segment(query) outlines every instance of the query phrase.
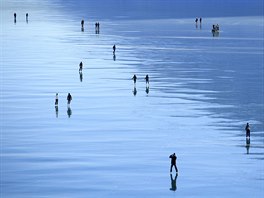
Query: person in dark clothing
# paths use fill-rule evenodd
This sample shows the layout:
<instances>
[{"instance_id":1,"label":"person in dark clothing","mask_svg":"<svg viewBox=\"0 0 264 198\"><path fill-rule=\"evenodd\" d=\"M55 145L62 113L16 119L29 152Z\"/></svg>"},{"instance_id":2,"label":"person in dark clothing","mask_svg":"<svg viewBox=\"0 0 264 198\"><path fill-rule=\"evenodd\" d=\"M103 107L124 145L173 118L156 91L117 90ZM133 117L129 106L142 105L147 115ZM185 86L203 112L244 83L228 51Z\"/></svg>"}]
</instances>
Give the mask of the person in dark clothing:
<instances>
[{"instance_id":1,"label":"person in dark clothing","mask_svg":"<svg viewBox=\"0 0 264 198\"><path fill-rule=\"evenodd\" d=\"M202 22L202 18L200 18L200 25Z\"/></svg>"},{"instance_id":2,"label":"person in dark clothing","mask_svg":"<svg viewBox=\"0 0 264 198\"><path fill-rule=\"evenodd\" d=\"M177 174L178 172L178 170L176 165L176 161L177 157L176 156L174 152L173 154L168 157L171 158L171 163L170 172L172 172L173 165L175 168Z\"/></svg>"},{"instance_id":3,"label":"person in dark clothing","mask_svg":"<svg viewBox=\"0 0 264 198\"><path fill-rule=\"evenodd\" d=\"M79 72L82 72L83 67L83 63L81 62L80 61L79 68Z\"/></svg>"},{"instance_id":4,"label":"person in dark clothing","mask_svg":"<svg viewBox=\"0 0 264 198\"><path fill-rule=\"evenodd\" d=\"M250 138L250 128L249 123L247 123L245 129L246 133L246 137Z\"/></svg>"},{"instance_id":5,"label":"person in dark clothing","mask_svg":"<svg viewBox=\"0 0 264 198\"><path fill-rule=\"evenodd\" d=\"M81 23L82 28L84 28L84 20L82 20Z\"/></svg>"},{"instance_id":6,"label":"person in dark clothing","mask_svg":"<svg viewBox=\"0 0 264 198\"><path fill-rule=\"evenodd\" d=\"M135 85L136 83L137 78L135 74L134 75L132 78L134 82Z\"/></svg>"},{"instance_id":7,"label":"person in dark clothing","mask_svg":"<svg viewBox=\"0 0 264 198\"><path fill-rule=\"evenodd\" d=\"M68 93L67 99L69 105L71 103L72 97L70 93Z\"/></svg>"},{"instance_id":8,"label":"person in dark clothing","mask_svg":"<svg viewBox=\"0 0 264 198\"><path fill-rule=\"evenodd\" d=\"M196 24L198 22L198 18L196 18L195 20Z\"/></svg>"},{"instance_id":9,"label":"person in dark clothing","mask_svg":"<svg viewBox=\"0 0 264 198\"><path fill-rule=\"evenodd\" d=\"M58 93L56 93L55 102L55 106L58 106Z\"/></svg>"},{"instance_id":10,"label":"person in dark clothing","mask_svg":"<svg viewBox=\"0 0 264 198\"><path fill-rule=\"evenodd\" d=\"M149 77L150 76L146 75L145 80L146 80L146 84L149 84Z\"/></svg>"},{"instance_id":11,"label":"person in dark clothing","mask_svg":"<svg viewBox=\"0 0 264 198\"><path fill-rule=\"evenodd\" d=\"M16 16L17 16L15 12L14 14L14 23L16 23Z\"/></svg>"},{"instance_id":12,"label":"person in dark clothing","mask_svg":"<svg viewBox=\"0 0 264 198\"><path fill-rule=\"evenodd\" d=\"M28 22L28 13L26 13L26 22Z\"/></svg>"},{"instance_id":13,"label":"person in dark clothing","mask_svg":"<svg viewBox=\"0 0 264 198\"><path fill-rule=\"evenodd\" d=\"M113 53L115 53L116 49L116 45L114 45L113 48Z\"/></svg>"}]
</instances>

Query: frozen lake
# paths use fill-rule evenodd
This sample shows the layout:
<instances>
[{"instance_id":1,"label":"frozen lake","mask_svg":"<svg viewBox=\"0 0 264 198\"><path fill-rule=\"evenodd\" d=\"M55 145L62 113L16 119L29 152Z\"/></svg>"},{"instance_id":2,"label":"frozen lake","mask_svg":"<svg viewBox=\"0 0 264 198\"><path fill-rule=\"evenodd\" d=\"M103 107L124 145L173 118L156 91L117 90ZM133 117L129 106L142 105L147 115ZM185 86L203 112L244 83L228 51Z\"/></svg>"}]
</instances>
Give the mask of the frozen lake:
<instances>
[{"instance_id":1,"label":"frozen lake","mask_svg":"<svg viewBox=\"0 0 264 198\"><path fill-rule=\"evenodd\" d=\"M263 17L203 17L202 25L195 25L193 17L164 17L157 15L130 17L124 15L122 4L111 7L123 14L108 18L106 13L91 12L83 8L75 12L71 11L71 3L62 5L59 0L54 1L14 0L10 1L4 0L1 6L0 124L1 134L1 198L70 197L78 198L91 197L262 197L264 193L264 110L263 21ZM177 156L178 177L169 174L170 162L169 155L175 152ZM248 121L251 126L251 143L246 144L244 127ZM221 31L218 36L213 36L211 32L212 24L220 24ZM100 34L95 34L94 23L100 21ZM57 110L54 106L55 93L59 93L59 104ZM69 92L73 98L72 103L68 107L66 97ZM150 85L148 90L144 78L147 73L150 77ZM82 74L78 72L80 60L84 64ZM135 73L138 79L135 87L131 79ZM80 22L85 19L85 27L82 33ZM112 48L114 44L118 47L113 57ZM14 12L18 13L16 23L13 17ZM24 19L27 12L29 16L28 22ZM87 8L91 7L87 1Z\"/></svg>"}]
</instances>

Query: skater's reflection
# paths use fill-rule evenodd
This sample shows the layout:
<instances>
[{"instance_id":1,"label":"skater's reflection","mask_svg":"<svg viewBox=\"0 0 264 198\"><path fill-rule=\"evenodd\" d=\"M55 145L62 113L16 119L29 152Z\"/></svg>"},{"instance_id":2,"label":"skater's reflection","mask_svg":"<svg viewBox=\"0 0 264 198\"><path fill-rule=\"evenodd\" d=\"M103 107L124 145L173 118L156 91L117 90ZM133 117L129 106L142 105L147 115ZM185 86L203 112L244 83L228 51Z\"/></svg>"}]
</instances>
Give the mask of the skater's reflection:
<instances>
[{"instance_id":1,"label":"skater's reflection","mask_svg":"<svg viewBox=\"0 0 264 198\"><path fill-rule=\"evenodd\" d=\"M213 37L219 37L219 32L218 31L216 32L212 32Z\"/></svg>"},{"instance_id":2,"label":"skater's reflection","mask_svg":"<svg viewBox=\"0 0 264 198\"><path fill-rule=\"evenodd\" d=\"M68 118L70 118L72 114L72 111L69 105L67 110Z\"/></svg>"},{"instance_id":3,"label":"skater's reflection","mask_svg":"<svg viewBox=\"0 0 264 198\"><path fill-rule=\"evenodd\" d=\"M116 56L117 55L113 54L113 60L116 61Z\"/></svg>"},{"instance_id":4,"label":"skater's reflection","mask_svg":"<svg viewBox=\"0 0 264 198\"><path fill-rule=\"evenodd\" d=\"M246 138L246 144L247 154L249 154L250 144L250 138Z\"/></svg>"},{"instance_id":5,"label":"skater's reflection","mask_svg":"<svg viewBox=\"0 0 264 198\"><path fill-rule=\"evenodd\" d=\"M149 94L149 86L146 86L146 91L145 89L146 94Z\"/></svg>"},{"instance_id":6,"label":"skater's reflection","mask_svg":"<svg viewBox=\"0 0 264 198\"><path fill-rule=\"evenodd\" d=\"M137 93L137 90L135 86L134 85L133 94L135 97Z\"/></svg>"},{"instance_id":7,"label":"skater's reflection","mask_svg":"<svg viewBox=\"0 0 264 198\"><path fill-rule=\"evenodd\" d=\"M56 118L58 118L58 106L55 106Z\"/></svg>"},{"instance_id":8,"label":"skater's reflection","mask_svg":"<svg viewBox=\"0 0 264 198\"><path fill-rule=\"evenodd\" d=\"M79 72L80 82L84 81L83 80L83 73L81 72Z\"/></svg>"},{"instance_id":9,"label":"skater's reflection","mask_svg":"<svg viewBox=\"0 0 264 198\"><path fill-rule=\"evenodd\" d=\"M177 190L176 179L177 181L178 174L175 175L174 180L172 174L170 174L171 182L171 186L170 190L175 191Z\"/></svg>"}]
</instances>

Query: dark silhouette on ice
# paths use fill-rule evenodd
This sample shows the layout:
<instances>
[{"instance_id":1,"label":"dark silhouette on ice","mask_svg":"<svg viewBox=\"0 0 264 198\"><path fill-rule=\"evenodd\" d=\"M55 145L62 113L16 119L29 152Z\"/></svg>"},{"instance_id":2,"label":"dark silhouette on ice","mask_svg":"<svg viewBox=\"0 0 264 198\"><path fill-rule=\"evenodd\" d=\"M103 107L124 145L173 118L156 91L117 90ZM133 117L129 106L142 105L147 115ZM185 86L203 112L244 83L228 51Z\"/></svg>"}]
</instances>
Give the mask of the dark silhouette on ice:
<instances>
[{"instance_id":1,"label":"dark silhouette on ice","mask_svg":"<svg viewBox=\"0 0 264 198\"><path fill-rule=\"evenodd\" d=\"M149 85L149 76L147 74L145 78L146 81L146 85Z\"/></svg>"},{"instance_id":2,"label":"dark silhouette on ice","mask_svg":"<svg viewBox=\"0 0 264 198\"><path fill-rule=\"evenodd\" d=\"M134 86L136 83L137 77L134 73L134 76L132 78L134 82Z\"/></svg>"},{"instance_id":3,"label":"dark silhouette on ice","mask_svg":"<svg viewBox=\"0 0 264 198\"><path fill-rule=\"evenodd\" d=\"M172 154L168 157L171 158L171 162L170 173L172 172L173 165L175 168L177 174L178 172L178 170L176 164L177 155L176 157L175 153Z\"/></svg>"},{"instance_id":4,"label":"dark silhouette on ice","mask_svg":"<svg viewBox=\"0 0 264 198\"><path fill-rule=\"evenodd\" d=\"M245 128L246 134L246 138L250 138L250 128L249 123L247 123Z\"/></svg>"},{"instance_id":5,"label":"dark silhouette on ice","mask_svg":"<svg viewBox=\"0 0 264 198\"><path fill-rule=\"evenodd\" d=\"M56 93L55 100L55 106L58 106L58 93Z\"/></svg>"},{"instance_id":6,"label":"dark silhouette on ice","mask_svg":"<svg viewBox=\"0 0 264 198\"><path fill-rule=\"evenodd\" d=\"M82 72L83 66L82 60L79 64L79 72Z\"/></svg>"},{"instance_id":7,"label":"dark silhouette on ice","mask_svg":"<svg viewBox=\"0 0 264 198\"><path fill-rule=\"evenodd\" d=\"M101 23L97 22L95 24L95 34L99 34L100 32L100 24Z\"/></svg>"},{"instance_id":8,"label":"dark silhouette on ice","mask_svg":"<svg viewBox=\"0 0 264 198\"><path fill-rule=\"evenodd\" d=\"M71 94L69 92L67 98L68 105L70 105L72 98Z\"/></svg>"},{"instance_id":9,"label":"dark silhouette on ice","mask_svg":"<svg viewBox=\"0 0 264 198\"><path fill-rule=\"evenodd\" d=\"M114 45L113 48L113 54L115 54L116 49L116 45Z\"/></svg>"},{"instance_id":10,"label":"dark silhouette on ice","mask_svg":"<svg viewBox=\"0 0 264 198\"><path fill-rule=\"evenodd\" d=\"M28 13L26 13L26 21L28 24Z\"/></svg>"},{"instance_id":11,"label":"dark silhouette on ice","mask_svg":"<svg viewBox=\"0 0 264 198\"><path fill-rule=\"evenodd\" d=\"M16 19L17 15L18 14L14 13L14 23L16 23Z\"/></svg>"}]
</instances>

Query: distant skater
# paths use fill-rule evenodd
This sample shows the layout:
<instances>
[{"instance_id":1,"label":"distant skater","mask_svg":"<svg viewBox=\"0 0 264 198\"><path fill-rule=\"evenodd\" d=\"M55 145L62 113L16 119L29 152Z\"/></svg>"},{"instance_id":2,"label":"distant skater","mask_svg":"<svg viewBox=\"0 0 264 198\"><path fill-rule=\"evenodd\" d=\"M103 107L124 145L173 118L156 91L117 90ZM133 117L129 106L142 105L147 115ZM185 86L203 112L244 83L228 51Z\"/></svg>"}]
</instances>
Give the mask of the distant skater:
<instances>
[{"instance_id":1,"label":"distant skater","mask_svg":"<svg viewBox=\"0 0 264 198\"><path fill-rule=\"evenodd\" d=\"M174 165L176 172L177 174L178 172L178 170L176 165L176 161L177 157L176 156L174 152L173 154L168 157L171 158L171 162L170 173L172 173L172 169Z\"/></svg>"},{"instance_id":2,"label":"distant skater","mask_svg":"<svg viewBox=\"0 0 264 198\"><path fill-rule=\"evenodd\" d=\"M68 101L68 105L71 103L72 97L70 93L68 93L67 100Z\"/></svg>"},{"instance_id":3,"label":"distant skater","mask_svg":"<svg viewBox=\"0 0 264 198\"><path fill-rule=\"evenodd\" d=\"M196 25L198 21L198 18L195 19Z\"/></svg>"},{"instance_id":4,"label":"distant skater","mask_svg":"<svg viewBox=\"0 0 264 198\"><path fill-rule=\"evenodd\" d=\"M82 72L83 67L83 63L81 62L80 61L79 68L79 72Z\"/></svg>"},{"instance_id":5,"label":"distant skater","mask_svg":"<svg viewBox=\"0 0 264 198\"><path fill-rule=\"evenodd\" d=\"M134 82L135 85L136 83L137 77L134 73L134 76L132 78Z\"/></svg>"},{"instance_id":6,"label":"distant skater","mask_svg":"<svg viewBox=\"0 0 264 198\"><path fill-rule=\"evenodd\" d=\"M113 48L113 54L115 54L116 49L116 45L114 45Z\"/></svg>"},{"instance_id":7,"label":"distant skater","mask_svg":"<svg viewBox=\"0 0 264 198\"><path fill-rule=\"evenodd\" d=\"M28 13L26 13L26 22L28 22Z\"/></svg>"},{"instance_id":8,"label":"distant skater","mask_svg":"<svg viewBox=\"0 0 264 198\"><path fill-rule=\"evenodd\" d=\"M14 13L14 23L16 23L16 19L17 15L18 14Z\"/></svg>"},{"instance_id":9,"label":"distant skater","mask_svg":"<svg viewBox=\"0 0 264 198\"><path fill-rule=\"evenodd\" d=\"M247 123L245 129L246 133L246 137L249 138L250 138L250 128L249 123Z\"/></svg>"},{"instance_id":10,"label":"distant skater","mask_svg":"<svg viewBox=\"0 0 264 198\"><path fill-rule=\"evenodd\" d=\"M147 74L145 78L146 81L146 85L149 85L149 76Z\"/></svg>"},{"instance_id":11,"label":"distant skater","mask_svg":"<svg viewBox=\"0 0 264 198\"><path fill-rule=\"evenodd\" d=\"M99 34L100 30L100 26L99 22L96 22L95 25L95 33L98 34Z\"/></svg>"},{"instance_id":12,"label":"distant skater","mask_svg":"<svg viewBox=\"0 0 264 198\"><path fill-rule=\"evenodd\" d=\"M56 93L55 100L55 106L58 106L58 93Z\"/></svg>"},{"instance_id":13,"label":"distant skater","mask_svg":"<svg viewBox=\"0 0 264 198\"><path fill-rule=\"evenodd\" d=\"M81 23L81 27L84 28L84 20L82 20Z\"/></svg>"},{"instance_id":14,"label":"distant skater","mask_svg":"<svg viewBox=\"0 0 264 198\"><path fill-rule=\"evenodd\" d=\"M200 18L200 25L202 22L202 18Z\"/></svg>"}]
</instances>

